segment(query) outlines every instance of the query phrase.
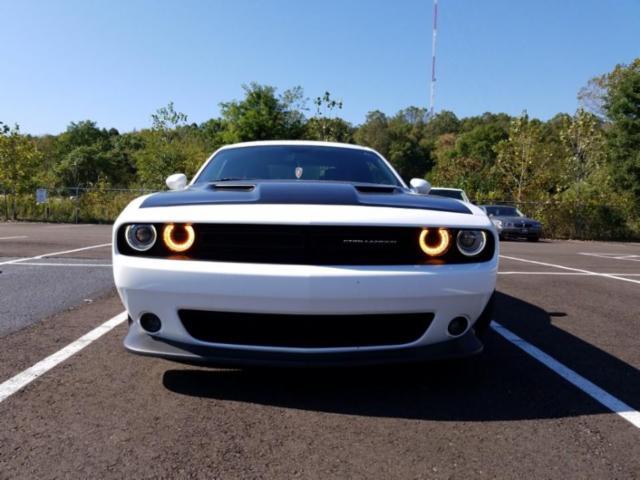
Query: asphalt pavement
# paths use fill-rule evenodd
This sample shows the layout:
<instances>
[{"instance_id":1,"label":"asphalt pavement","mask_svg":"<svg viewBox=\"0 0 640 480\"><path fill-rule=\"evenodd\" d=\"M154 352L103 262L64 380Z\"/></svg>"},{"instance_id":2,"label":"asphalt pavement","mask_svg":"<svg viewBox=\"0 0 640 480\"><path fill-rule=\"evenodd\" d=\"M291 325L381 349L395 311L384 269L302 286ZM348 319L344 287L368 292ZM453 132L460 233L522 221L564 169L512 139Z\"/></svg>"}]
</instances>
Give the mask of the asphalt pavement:
<instances>
[{"instance_id":1,"label":"asphalt pavement","mask_svg":"<svg viewBox=\"0 0 640 480\"><path fill-rule=\"evenodd\" d=\"M129 355L121 346L127 327L118 315L124 310L114 290L110 268L110 226L88 225L0 224L0 474L0 478L607 478L640 478L640 244L566 241L503 242L496 317L483 354L470 359L391 368L343 370L223 370L191 367L156 359Z\"/></svg>"}]
</instances>

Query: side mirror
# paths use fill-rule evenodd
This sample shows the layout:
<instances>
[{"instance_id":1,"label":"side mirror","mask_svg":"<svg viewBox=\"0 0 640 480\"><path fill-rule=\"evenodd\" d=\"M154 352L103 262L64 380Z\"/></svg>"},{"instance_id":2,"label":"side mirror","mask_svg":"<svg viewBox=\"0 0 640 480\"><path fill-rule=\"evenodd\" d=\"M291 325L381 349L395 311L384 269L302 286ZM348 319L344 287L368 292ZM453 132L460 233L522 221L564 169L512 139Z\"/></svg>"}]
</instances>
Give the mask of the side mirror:
<instances>
[{"instance_id":1,"label":"side mirror","mask_svg":"<svg viewBox=\"0 0 640 480\"><path fill-rule=\"evenodd\" d=\"M414 178L410 180L410 185L413 191L416 193L425 195L428 194L431 188L431 184L427 181L423 179L418 178Z\"/></svg>"},{"instance_id":2,"label":"side mirror","mask_svg":"<svg viewBox=\"0 0 640 480\"><path fill-rule=\"evenodd\" d=\"M177 173L167 177L166 182L167 187L171 190L181 190L185 188L187 184L187 176L181 173Z\"/></svg>"}]
</instances>

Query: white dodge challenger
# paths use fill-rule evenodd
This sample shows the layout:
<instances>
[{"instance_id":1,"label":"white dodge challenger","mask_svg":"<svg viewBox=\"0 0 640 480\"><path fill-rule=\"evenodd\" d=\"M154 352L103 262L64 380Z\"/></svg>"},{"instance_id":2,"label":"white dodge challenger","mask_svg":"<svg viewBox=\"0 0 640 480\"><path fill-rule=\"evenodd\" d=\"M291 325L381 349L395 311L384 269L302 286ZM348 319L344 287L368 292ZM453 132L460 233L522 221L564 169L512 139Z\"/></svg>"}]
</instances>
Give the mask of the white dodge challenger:
<instances>
[{"instance_id":1,"label":"white dodge challenger","mask_svg":"<svg viewBox=\"0 0 640 480\"><path fill-rule=\"evenodd\" d=\"M374 150L354 145L318 142L271 141L237 144L220 148L205 163L188 185L185 175L175 173L166 180L171 191L142 196L129 203L113 227L113 267L116 287L129 315L129 330L124 343L127 351L190 363L221 365L320 366L406 362L470 355L483 351L480 339L491 321L499 245L494 226L484 212L469 203L428 195L429 184L423 179L413 179L409 188L386 160Z\"/></svg>"}]
</instances>

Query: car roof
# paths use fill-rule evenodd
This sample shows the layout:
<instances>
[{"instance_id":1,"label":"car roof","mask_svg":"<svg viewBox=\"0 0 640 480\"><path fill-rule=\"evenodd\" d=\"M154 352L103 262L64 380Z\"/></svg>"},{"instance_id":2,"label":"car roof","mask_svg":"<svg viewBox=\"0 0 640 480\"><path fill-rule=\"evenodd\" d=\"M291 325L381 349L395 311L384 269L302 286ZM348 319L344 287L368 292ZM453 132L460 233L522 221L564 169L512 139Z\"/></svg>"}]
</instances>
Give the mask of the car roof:
<instances>
[{"instance_id":1,"label":"car roof","mask_svg":"<svg viewBox=\"0 0 640 480\"><path fill-rule=\"evenodd\" d=\"M377 153L371 148L359 145L335 142L300 140L268 140L264 141L259 141L243 142L222 146L220 150L235 148L253 147L260 146L306 146L344 148L366 151Z\"/></svg>"}]
</instances>

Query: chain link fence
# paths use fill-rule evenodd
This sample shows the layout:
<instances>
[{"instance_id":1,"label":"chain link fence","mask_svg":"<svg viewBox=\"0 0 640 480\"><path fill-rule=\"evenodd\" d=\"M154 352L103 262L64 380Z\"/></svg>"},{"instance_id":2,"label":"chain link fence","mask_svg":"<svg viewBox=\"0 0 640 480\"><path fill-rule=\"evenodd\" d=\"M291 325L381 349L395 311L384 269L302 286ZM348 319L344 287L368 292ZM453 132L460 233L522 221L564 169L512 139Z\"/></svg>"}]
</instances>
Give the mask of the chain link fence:
<instances>
[{"instance_id":1,"label":"chain link fence","mask_svg":"<svg viewBox=\"0 0 640 480\"><path fill-rule=\"evenodd\" d=\"M111 223L131 200L137 197L155 191L148 189L123 189L101 188L63 187L46 190L46 195L39 198L35 191L31 193L16 193L5 190L0 190L0 218L6 221L26 221L68 223Z\"/></svg>"},{"instance_id":2,"label":"chain link fence","mask_svg":"<svg viewBox=\"0 0 640 480\"><path fill-rule=\"evenodd\" d=\"M0 219L7 221L25 221L71 223L111 223L131 200L137 197L154 191L146 188L132 189L66 187L47 190L45 201L38 201L43 199L42 195L38 199L35 191L31 193L17 193L0 189ZM604 204L593 201L574 201L518 202L506 200L494 201L488 202L477 201L476 203L511 205L519 208L524 214L543 223L543 237L552 238L594 240L640 240L640 222L629 206Z\"/></svg>"}]
</instances>

